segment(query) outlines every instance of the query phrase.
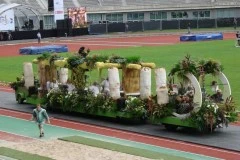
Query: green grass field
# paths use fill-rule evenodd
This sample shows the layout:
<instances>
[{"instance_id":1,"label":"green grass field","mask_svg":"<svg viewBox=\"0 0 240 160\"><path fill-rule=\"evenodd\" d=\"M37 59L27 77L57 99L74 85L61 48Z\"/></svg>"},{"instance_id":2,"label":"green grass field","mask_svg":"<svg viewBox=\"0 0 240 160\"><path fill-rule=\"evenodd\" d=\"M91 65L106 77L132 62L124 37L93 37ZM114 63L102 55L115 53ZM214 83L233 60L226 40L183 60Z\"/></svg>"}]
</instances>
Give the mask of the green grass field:
<instances>
[{"instance_id":1,"label":"green grass field","mask_svg":"<svg viewBox=\"0 0 240 160\"><path fill-rule=\"evenodd\" d=\"M232 94L237 105L240 106L240 100L237 99L240 95L240 90L239 86L240 74L238 74L240 65L239 66L240 52L240 48L234 47L234 40L224 40L220 41L216 41L194 42L190 42L167 46L147 47L135 47L129 48L113 49L96 51L92 51L91 54L101 54L110 55L114 54L119 55L124 57L129 56L140 56L144 62L155 62L158 67L165 67L168 73L174 64L183 59L187 54L191 55L192 59L197 59L195 60L204 59L214 59L218 61L223 65L224 69L224 73L228 78L230 82L232 90ZM16 76L20 76L23 71L23 62L31 61L38 56L20 56L18 57L12 57L0 58L0 81L5 81L10 82L15 80ZM94 71L89 74L94 77L96 75ZM63 56L67 56L66 52ZM34 65L35 69L36 71L36 65ZM154 88L154 82L153 85Z\"/></svg>"},{"instance_id":2,"label":"green grass field","mask_svg":"<svg viewBox=\"0 0 240 160\"><path fill-rule=\"evenodd\" d=\"M19 160L53 160L53 159L45 157L35 154L31 154L29 153L16 150L4 147L0 147L0 155L12 158ZM1 160L1 156L0 158Z\"/></svg>"}]
</instances>

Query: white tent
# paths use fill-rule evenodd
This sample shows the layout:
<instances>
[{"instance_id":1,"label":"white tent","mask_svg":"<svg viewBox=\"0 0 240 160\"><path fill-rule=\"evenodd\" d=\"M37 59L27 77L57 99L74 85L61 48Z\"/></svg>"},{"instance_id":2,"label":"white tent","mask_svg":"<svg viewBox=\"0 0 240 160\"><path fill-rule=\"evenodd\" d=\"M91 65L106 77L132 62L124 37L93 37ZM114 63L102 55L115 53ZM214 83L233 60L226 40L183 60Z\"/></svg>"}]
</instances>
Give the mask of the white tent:
<instances>
[{"instance_id":1,"label":"white tent","mask_svg":"<svg viewBox=\"0 0 240 160\"><path fill-rule=\"evenodd\" d=\"M25 21L29 21L31 18L32 22L33 20L34 28L39 28L40 14L38 10L31 7L32 6L27 5L14 3L9 3L11 4L0 4L0 16L4 17L4 19L7 15L11 18L12 11L13 13L14 20L13 20L15 24L14 25L14 29L11 28L13 27L9 27L9 29L4 29L4 27L0 27L3 28L0 30L14 30L15 28L15 26L19 28L20 28L25 25L24 24Z\"/></svg>"}]
</instances>

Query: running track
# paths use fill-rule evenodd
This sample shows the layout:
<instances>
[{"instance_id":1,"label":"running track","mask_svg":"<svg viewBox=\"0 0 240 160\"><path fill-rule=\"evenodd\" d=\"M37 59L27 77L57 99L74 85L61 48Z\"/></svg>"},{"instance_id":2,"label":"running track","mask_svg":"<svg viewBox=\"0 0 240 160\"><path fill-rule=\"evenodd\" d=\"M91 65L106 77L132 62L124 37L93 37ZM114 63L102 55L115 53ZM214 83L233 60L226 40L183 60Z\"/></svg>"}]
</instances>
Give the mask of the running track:
<instances>
[{"instance_id":1,"label":"running track","mask_svg":"<svg viewBox=\"0 0 240 160\"><path fill-rule=\"evenodd\" d=\"M240 155L240 153L216 148L203 146L190 143L183 142L160 138L156 137L129 132L113 129L86 124L73 122L54 118L55 119L51 119L51 124L54 125L72 129L85 131L113 137L144 143L167 148L194 153L213 157L230 160L235 160L239 159ZM9 116L26 120L28 120L31 118L31 114L25 113L9 110L4 109L0 109L0 115L7 116Z\"/></svg>"},{"instance_id":2,"label":"running track","mask_svg":"<svg viewBox=\"0 0 240 160\"><path fill-rule=\"evenodd\" d=\"M116 36L116 35L113 37L98 37L84 36L68 38L51 38L43 39L41 44L37 44L36 40L20 41L8 41L1 44L1 41L0 44L0 57L13 56L20 56L19 51L20 48L32 46L41 46L54 44L59 45L67 45L70 52L77 52L80 47L83 46L92 50L97 50L118 48L129 47L151 46L155 46L172 45L178 43L180 43L179 39L179 35L132 35ZM236 38L234 33L224 33L224 39L232 39Z\"/></svg>"}]
</instances>

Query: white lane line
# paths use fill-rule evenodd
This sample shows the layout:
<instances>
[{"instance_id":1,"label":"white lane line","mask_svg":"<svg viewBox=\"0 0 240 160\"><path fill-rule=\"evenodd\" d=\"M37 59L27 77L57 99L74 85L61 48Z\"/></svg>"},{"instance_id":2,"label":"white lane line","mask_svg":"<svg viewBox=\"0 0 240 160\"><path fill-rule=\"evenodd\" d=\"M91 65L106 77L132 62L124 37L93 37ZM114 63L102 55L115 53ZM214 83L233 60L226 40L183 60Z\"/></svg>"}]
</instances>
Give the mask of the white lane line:
<instances>
[{"instance_id":1,"label":"white lane line","mask_svg":"<svg viewBox=\"0 0 240 160\"><path fill-rule=\"evenodd\" d=\"M156 42L128 42L124 41L126 42L121 42L107 41L94 41L88 40L90 41L80 41L78 42L85 43L97 43L95 42L100 43L113 44L117 43L115 44L153 44L154 46L154 44L158 45L165 44L175 44L173 43ZM66 41L67 43L71 41L67 40L69 41L63 40L59 40L62 41ZM73 40L76 44L77 42Z\"/></svg>"},{"instance_id":2,"label":"white lane line","mask_svg":"<svg viewBox=\"0 0 240 160\"><path fill-rule=\"evenodd\" d=\"M0 87L0 90L5 90L12 91L14 90L10 88Z\"/></svg>"},{"instance_id":3,"label":"white lane line","mask_svg":"<svg viewBox=\"0 0 240 160\"><path fill-rule=\"evenodd\" d=\"M240 153L237 153L232 151L228 151L223 149L219 149L206 146L201 146L200 144L198 145L192 144L181 142L168 139L159 138L147 135L143 135L135 133L125 131L114 129L102 127L96 126L94 125L84 124L80 122L79 123L70 121L63 120L54 118L54 120L60 121L72 124L76 124L84 126L92 127L108 131L111 131L123 133L135 136L146 138L146 137L149 138L153 139L158 140L164 141L177 144L186 145L194 147L198 147L199 148L211 150L221 152L237 155L239 155L240 157ZM17 114L31 115L31 114L20 112L15 111L11 110L4 109L0 109L1 110L5 110L10 112L19 113ZM58 126L58 127L67 128L67 127ZM19 118L14 117L12 118L20 119L22 118ZM71 129L73 128L69 128L67 129ZM78 129L74 129L72 130L76 130Z\"/></svg>"},{"instance_id":4,"label":"white lane line","mask_svg":"<svg viewBox=\"0 0 240 160\"><path fill-rule=\"evenodd\" d=\"M120 45L121 44L107 44L109 43L105 44L95 44L97 43L93 44L87 43L84 45L88 45L101 46L119 46L134 47L141 47L138 45L128 45L124 44ZM80 42L72 42L68 43L70 42L63 43L59 42L61 43L57 42L55 43L58 44L66 44L64 45L69 44L78 44L79 46Z\"/></svg>"},{"instance_id":5,"label":"white lane line","mask_svg":"<svg viewBox=\"0 0 240 160\"><path fill-rule=\"evenodd\" d=\"M37 42L18 42L20 43L15 43L1 44L0 46L12 45L16 45L27 44L37 44Z\"/></svg>"},{"instance_id":6,"label":"white lane line","mask_svg":"<svg viewBox=\"0 0 240 160\"><path fill-rule=\"evenodd\" d=\"M22 45L29 44L33 44L34 45L39 43L35 42L20 42L18 43L12 43L0 44L0 46L9 46L20 45L24 44ZM52 41L51 41L42 41L41 44L47 43L45 44L52 43ZM54 41L53 41L54 43L56 42ZM29 45L28 47L30 47ZM39 47L41 47L40 45Z\"/></svg>"}]
</instances>

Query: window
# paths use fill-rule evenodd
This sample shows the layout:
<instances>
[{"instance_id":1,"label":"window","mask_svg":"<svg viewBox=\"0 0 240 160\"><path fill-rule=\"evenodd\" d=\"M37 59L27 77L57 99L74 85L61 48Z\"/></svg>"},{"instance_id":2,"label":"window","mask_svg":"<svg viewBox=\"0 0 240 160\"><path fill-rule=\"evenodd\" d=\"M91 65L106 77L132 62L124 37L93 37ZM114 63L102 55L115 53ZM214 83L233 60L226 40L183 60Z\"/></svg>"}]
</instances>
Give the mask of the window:
<instances>
[{"instance_id":1,"label":"window","mask_svg":"<svg viewBox=\"0 0 240 160\"><path fill-rule=\"evenodd\" d=\"M193 16L193 18L210 18L210 11L196 11L192 12Z\"/></svg>"},{"instance_id":2,"label":"window","mask_svg":"<svg viewBox=\"0 0 240 160\"><path fill-rule=\"evenodd\" d=\"M162 19L167 19L167 12L162 12Z\"/></svg>"},{"instance_id":3,"label":"window","mask_svg":"<svg viewBox=\"0 0 240 160\"><path fill-rule=\"evenodd\" d=\"M52 16L44 16L44 28L46 29L50 29L54 27L55 26L54 23L54 17Z\"/></svg>"},{"instance_id":4,"label":"window","mask_svg":"<svg viewBox=\"0 0 240 160\"><path fill-rule=\"evenodd\" d=\"M173 18L177 18L177 13L175 12L171 12L171 17Z\"/></svg>"},{"instance_id":5,"label":"window","mask_svg":"<svg viewBox=\"0 0 240 160\"><path fill-rule=\"evenodd\" d=\"M171 12L171 18L173 19L177 18L178 19L184 19L188 18L188 13L185 11L174 11L176 12Z\"/></svg>"},{"instance_id":6,"label":"window","mask_svg":"<svg viewBox=\"0 0 240 160\"><path fill-rule=\"evenodd\" d=\"M210 11L204 11L205 18L206 17L210 17Z\"/></svg>"},{"instance_id":7,"label":"window","mask_svg":"<svg viewBox=\"0 0 240 160\"><path fill-rule=\"evenodd\" d=\"M127 21L143 21L144 19L144 13L128 13L127 16Z\"/></svg>"},{"instance_id":8,"label":"window","mask_svg":"<svg viewBox=\"0 0 240 160\"><path fill-rule=\"evenodd\" d=\"M193 17L196 18L198 18L198 12L196 11L193 12Z\"/></svg>"},{"instance_id":9,"label":"window","mask_svg":"<svg viewBox=\"0 0 240 160\"><path fill-rule=\"evenodd\" d=\"M204 11L200 11L199 13L199 17L202 18L204 17Z\"/></svg>"},{"instance_id":10,"label":"window","mask_svg":"<svg viewBox=\"0 0 240 160\"><path fill-rule=\"evenodd\" d=\"M102 14L87 14L87 18L88 22L95 23L99 23L99 21L102 21Z\"/></svg>"},{"instance_id":11,"label":"window","mask_svg":"<svg viewBox=\"0 0 240 160\"><path fill-rule=\"evenodd\" d=\"M167 13L165 12L150 12L150 20L153 21L165 19L167 19Z\"/></svg>"},{"instance_id":12,"label":"window","mask_svg":"<svg viewBox=\"0 0 240 160\"><path fill-rule=\"evenodd\" d=\"M123 22L123 14L107 14L106 16L106 20L111 23L114 23Z\"/></svg>"}]
</instances>

